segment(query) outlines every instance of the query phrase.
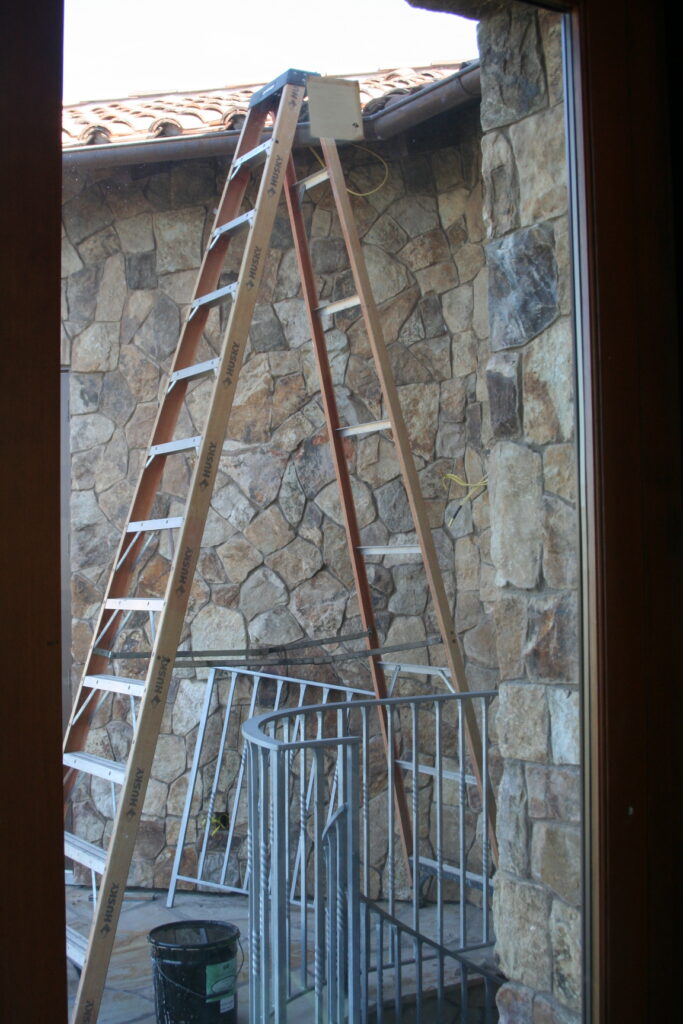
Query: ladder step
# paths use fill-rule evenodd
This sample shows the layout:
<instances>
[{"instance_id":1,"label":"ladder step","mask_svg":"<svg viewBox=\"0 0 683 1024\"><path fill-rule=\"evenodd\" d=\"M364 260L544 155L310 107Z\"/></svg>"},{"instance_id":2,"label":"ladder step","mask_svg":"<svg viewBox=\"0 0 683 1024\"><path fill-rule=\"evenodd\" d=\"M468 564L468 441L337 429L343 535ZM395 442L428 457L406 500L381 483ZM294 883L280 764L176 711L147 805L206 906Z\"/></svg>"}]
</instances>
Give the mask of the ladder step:
<instances>
[{"instance_id":1,"label":"ladder step","mask_svg":"<svg viewBox=\"0 0 683 1024\"><path fill-rule=\"evenodd\" d=\"M134 533L167 529L173 529L181 527L184 521L183 517L171 517L159 519L130 522L125 532Z\"/></svg>"},{"instance_id":2,"label":"ladder step","mask_svg":"<svg viewBox=\"0 0 683 1024\"><path fill-rule=\"evenodd\" d=\"M251 210L216 228L211 237L209 244L209 251L213 248L220 239L252 225L255 214L255 210Z\"/></svg>"},{"instance_id":3,"label":"ladder step","mask_svg":"<svg viewBox=\"0 0 683 1024\"><path fill-rule=\"evenodd\" d=\"M439 872L439 865L437 861L426 857L418 857L418 863L421 874L438 876ZM454 865L442 863L441 868L443 878L449 880L458 881L461 876L461 869ZM465 878L468 884L482 890L484 882L483 877L480 873L465 871ZM489 878L488 882L489 886L494 886L494 880ZM413 858L409 857L411 864L413 863Z\"/></svg>"},{"instance_id":4,"label":"ladder step","mask_svg":"<svg viewBox=\"0 0 683 1024\"><path fill-rule=\"evenodd\" d=\"M358 295L353 295L348 297L328 303L323 303L316 308L316 312L322 315L330 316L349 308L360 305L360 299Z\"/></svg>"},{"instance_id":5,"label":"ladder step","mask_svg":"<svg viewBox=\"0 0 683 1024\"><path fill-rule=\"evenodd\" d=\"M164 607L164 599L160 598L108 598L105 603L105 609L144 611L161 611Z\"/></svg>"},{"instance_id":6,"label":"ladder step","mask_svg":"<svg viewBox=\"0 0 683 1024\"><path fill-rule=\"evenodd\" d=\"M126 768L125 764L83 752L79 751L63 753L63 762L65 766L120 784L124 781Z\"/></svg>"},{"instance_id":7,"label":"ladder step","mask_svg":"<svg viewBox=\"0 0 683 1024\"><path fill-rule=\"evenodd\" d=\"M168 390L179 380L191 378L195 378L215 372L219 363L219 358L215 358L199 363L195 364L173 372L169 377Z\"/></svg>"},{"instance_id":8,"label":"ladder step","mask_svg":"<svg viewBox=\"0 0 683 1024\"><path fill-rule=\"evenodd\" d=\"M272 145L272 141L268 140L258 146L233 160L230 171L230 181L234 178L241 169L245 167L254 168L265 162Z\"/></svg>"},{"instance_id":9,"label":"ladder step","mask_svg":"<svg viewBox=\"0 0 683 1024\"><path fill-rule=\"evenodd\" d=\"M191 305L188 319L189 321L200 308L211 308L221 304L234 296L237 289L237 281L195 299Z\"/></svg>"},{"instance_id":10,"label":"ladder step","mask_svg":"<svg viewBox=\"0 0 683 1024\"><path fill-rule=\"evenodd\" d=\"M97 674L93 675L85 675L83 683L91 688L116 693L140 697L144 695L145 684L143 680L104 674Z\"/></svg>"},{"instance_id":11,"label":"ladder step","mask_svg":"<svg viewBox=\"0 0 683 1024\"><path fill-rule=\"evenodd\" d=\"M329 172L327 168L323 168L318 171L296 182L296 186L300 193L300 194L317 186L329 180Z\"/></svg>"},{"instance_id":12,"label":"ladder step","mask_svg":"<svg viewBox=\"0 0 683 1024\"><path fill-rule=\"evenodd\" d=\"M372 432L391 429L391 423L389 419L371 422L338 428L338 432L342 437L359 435Z\"/></svg>"},{"instance_id":13,"label":"ladder step","mask_svg":"<svg viewBox=\"0 0 683 1024\"><path fill-rule=\"evenodd\" d=\"M192 437L158 444L150 446L148 453L148 463L154 457L158 455L177 453L194 449L198 450L202 439L200 434Z\"/></svg>"},{"instance_id":14,"label":"ladder step","mask_svg":"<svg viewBox=\"0 0 683 1024\"><path fill-rule=\"evenodd\" d=\"M104 871L107 857L106 850L68 832L64 833L64 851L66 856L84 866L91 868L101 875Z\"/></svg>"},{"instance_id":15,"label":"ladder step","mask_svg":"<svg viewBox=\"0 0 683 1024\"><path fill-rule=\"evenodd\" d=\"M79 967L84 965L87 953L88 945L88 938L80 933L74 928L67 926L66 931L66 952L67 958Z\"/></svg>"},{"instance_id":16,"label":"ladder step","mask_svg":"<svg viewBox=\"0 0 683 1024\"><path fill-rule=\"evenodd\" d=\"M116 608L120 611L162 611L164 607L164 597L109 597L104 603L104 608Z\"/></svg>"},{"instance_id":17,"label":"ladder step","mask_svg":"<svg viewBox=\"0 0 683 1024\"><path fill-rule=\"evenodd\" d=\"M357 550L362 554L366 556L389 555L421 555L421 550L419 545L366 545L359 546Z\"/></svg>"}]
</instances>

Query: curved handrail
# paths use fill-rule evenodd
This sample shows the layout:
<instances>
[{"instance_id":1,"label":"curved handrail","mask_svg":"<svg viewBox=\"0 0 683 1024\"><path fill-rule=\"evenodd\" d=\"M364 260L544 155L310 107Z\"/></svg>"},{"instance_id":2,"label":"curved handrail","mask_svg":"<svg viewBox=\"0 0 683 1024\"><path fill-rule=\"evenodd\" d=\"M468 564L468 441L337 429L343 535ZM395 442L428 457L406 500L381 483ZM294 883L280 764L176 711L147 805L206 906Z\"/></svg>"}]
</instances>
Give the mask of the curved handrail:
<instances>
[{"instance_id":1,"label":"curved handrail","mask_svg":"<svg viewBox=\"0 0 683 1024\"><path fill-rule=\"evenodd\" d=\"M324 737L319 739L286 741L265 734L262 730L269 724L287 718L292 718L314 712L318 713L331 711L358 710L364 708L386 708L407 703L415 704L457 702L475 699L492 699L500 695L497 690L469 691L465 693L453 693L418 695L409 695L380 699L347 701L330 704L306 705L299 707L281 709L275 712L266 712L247 720L241 727L243 737L249 743L272 750L287 750L329 745L337 745L347 740L354 740L358 737Z\"/></svg>"}]
</instances>

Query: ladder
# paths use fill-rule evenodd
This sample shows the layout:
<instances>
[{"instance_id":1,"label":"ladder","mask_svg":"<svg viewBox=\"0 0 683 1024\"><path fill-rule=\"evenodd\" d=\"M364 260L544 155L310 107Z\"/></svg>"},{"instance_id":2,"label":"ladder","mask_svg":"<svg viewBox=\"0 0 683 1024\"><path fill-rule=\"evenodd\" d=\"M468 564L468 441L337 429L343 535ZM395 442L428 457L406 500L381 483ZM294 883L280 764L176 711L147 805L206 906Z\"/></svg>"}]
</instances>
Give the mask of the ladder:
<instances>
[{"instance_id":1,"label":"ladder","mask_svg":"<svg viewBox=\"0 0 683 1024\"><path fill-rule=\"evenodd\" d=\"M66 797L82 771L120 786L112 834L107 851L71 833L65 833L65 855L102 876L89 938L67 928L67 955L83 968L71 1024L93 1024L97 1018L163 714L220 457L277 210L284 186L320 379L323 404L366 642L374 691L378 699L388 696L378 650L380 646L365 565L366 555L396 554L397 548L365 548L361 543L345 449L348 438L374 431L388 431L393 438L419 544L399 551L422 556L452 680L460 692L469 689L406 430L335 143L322 139L324 170L298 182L292 157L293 141L308 78L305 72L290 70L254 95L236 149L163 398L160 403L149 449L115 561L63 745ZM325 342L325 326L335 313L356 304L363 315L382 391L386 420L348 427L340 423ZM357 293L348 299L326 304L318 300L301 205L304 191L328 179L340 221ZM89 730L100 700L108 693L128 695L136 709L134 739L125 765L84 751ZM131 614L148 613L153 641L144 680L109 673L111 651ZM148 538L168 531L176 540L164 594L156 597L133 595L136 565ZM154 519L154 506L168 458L194 451L195 461L183 516ZM188 385L197 378L214 376L214 383L202 435L177 439L176 430ZM194 361L210 308L231 302L219 358L198 362ZM239 232L247 233L238 281L220 287L220 278L230 241ZM413 853L406 799L401 778L396 776L394 793L406 861ZM469 753L479 785L483 777L481 740L474 713L465 706ZM246 190L258 168L261 175L254 210L241 213ZM494 801L488 794L489 829L495 857ZM270 137L262 141L266 121L275 118ZM379 716L386 744L388 740L386 720Z\"/></svg>"}]
</instances>

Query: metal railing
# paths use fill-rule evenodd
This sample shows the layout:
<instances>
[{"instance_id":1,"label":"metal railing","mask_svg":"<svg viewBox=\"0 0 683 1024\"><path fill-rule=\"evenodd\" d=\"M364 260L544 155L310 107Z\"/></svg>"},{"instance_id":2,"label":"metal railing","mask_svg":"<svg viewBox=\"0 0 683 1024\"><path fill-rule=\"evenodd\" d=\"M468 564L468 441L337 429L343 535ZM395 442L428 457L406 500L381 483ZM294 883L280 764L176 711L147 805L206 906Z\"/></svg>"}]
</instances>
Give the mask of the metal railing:
<instances>
[{"instance_id":1,"label":"metal railing","mask_svg":"<svg viewBox=\"0 0 683 1024\"><path fill-rule=\"evenodd\" d=\"M465 699L475 708L483 737L487 737L493 691L474 694L433 694L282 709L257 716L242 725L247 749L249 805L248 859L250 910L250 1014L255 1021L301 1019L319 1022L495 1021L494 992L501 979L485 959L491 943L491 861L487 831L488 742L484 742L482 797L467 763L463 709ZM409 807L409 835L401 835L393 796L400 775Z\"/></svg>"},{"instance_id":2,"label":"metal railing","mask_svg":"<svg viewBox=\"0 0 683 1024\"><path fill-rule=\"evenodd\" d=\"M247 805L245 774L246 756L240 728L242 721L267 709L278 710L286 706L299 708L313 700L325 705L330 701L368 696L368 691L352 687L314 681L238 667L217 667L209 671L202 706L167 898L167 906L172 907L178 883L191 883L208 890L227 893L246 894L248 879L245 852ZM224 706L218 707L218 690L227 686ZM219 731L209 729L210 717L216 713ZM197 857L180 870L188 851Z\"/></svg>"}]
</instances>

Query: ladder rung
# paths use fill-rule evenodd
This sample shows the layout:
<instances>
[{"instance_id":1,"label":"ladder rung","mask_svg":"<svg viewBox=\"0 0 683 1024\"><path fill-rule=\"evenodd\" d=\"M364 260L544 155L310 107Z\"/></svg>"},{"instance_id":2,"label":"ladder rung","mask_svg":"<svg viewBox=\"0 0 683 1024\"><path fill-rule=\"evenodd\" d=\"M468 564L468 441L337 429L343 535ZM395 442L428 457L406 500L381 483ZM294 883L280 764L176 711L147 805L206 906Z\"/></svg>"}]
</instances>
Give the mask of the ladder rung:
<instances>
[{"instance_id":1,"label":"ladder rung","mask_svg":"<svg viewBox=\"0 0 683 1024\"><path fill-rule=\"evenodd\" d=\"M424 857L419 857L418 862L421 872L431 875L439 875L439 863L435 860ZM452 880L459 880L461 875L461 869L454 865L442 863L441 870L444 878ZM479 888L483 888L483 876L478 873L466 871L465 878L469 884ZM488 883L492 887L495 881L489 878ZM414 859L410 857L411 865Z\"/></svg>"},{"instance_id":2,"label":"ladder rung","mask_svg":"<svg viewBox=\"0 0 683 1024\"><path fill-rule=\"evenodd\" d=\"M436 777L439 775L443 779L448 779L454 781L461 781L461 772L442 770L438 771L432 766L422 764L418 764L418 772ZM413 771L413 761L395 760L396 765L408 771ZM465 774L463 778L465 783L469 785L476 785L476 779L473 775Z\"/></svg>"},{"instance_id":3,"label":"ladder rung","mask_svg":"<svg viewBox=\"0 0 683 1024\"><path fill-rule=\"evenodd\" d=\"M367 556L388 555L421 555L421 550L419 545L391 545L387 546L375 545L369 545L365 546L359 546L357 550L362 554Z\"/></svg>"},{"instance_id":4,"label":"ladder rung","mask_svg":"<svg viewBox=\"0 0 683 1024\"><path fill-rule=\"evenodd\" d=\"M199 377L213 372L217 369L219 362L218 357L210 360L195 364L173 372L169 377L168 390L179 380Z\"/></svg>"},{"instance_id":5,"label":"ladder rung","mask_svg":"<svg viewBox=\"0 0 683 1024\"><path fill-rule=\"evenodd\" d=\"M356 306L360 304L360 299L358 295L354 295L328 303L324 303L317 307L316 312L322 315L330 316L349 308Z\"/></svg>"},{"instance_id":6,"label":"ladder rung","mask_svg":"<svg viewBox=\"0 0 683 1024\"><path fill-rule=\"evenodd\" d=\"M160 598L108 598L105 603L105 609L144 611L159 611L163 610L164 604L164 599Z\"/></svg>"},{"instance_id":7,"label":"ladder rung","mask_svg":"<svg viewBox=\"0 0 683 1024\"><path fill-rule=\"evenodd\" d=\"M63 762L65 766L120 784L124 781L126 768L125 764L83 752L79 751L63 753Z\"/></svg>"},{"instance_id":8,"label":"ladder rung","mask_svg":"<svg viewBox=\"0 0 683 1024\"><path fill-rule=\"evenodd\" d=\"M389 419L371 422L338 428L338 432L342 437L359 435L376 431L387 430L391 429L391 423Z\"/></svg>"},{"instance_id":9,"label":"ladder rung","mask_svg":"<svg viewBox=\"0 0 683 1024\"><path fill-rule=\"evenodd\" d=\"M67 958L80 967L84 965L87 953L88 945L88 938L80 933L74 928L67 926L66 931L66 952Z\"/></svg>"},{"instance_id":10,"label":"ladder rung","mask_svg":"<svg viewBox=\"0 0 683 1024\"><path fill-rule=\"evenodd\" d=\"M145 684L143 680L104 674L85 675L83 683L91 688L116 693L140 697L144 695Z\"/></svg>"},{"instance_id":11,"label":"ladder rung","mask_svg":"<svg viewBox=\"0 0 683 1024\"><path fill-rule=\"evenodd\" d=\"M230 179L234 178L239 171L245 166L254 167L258 166L265 161L272 144L272 140L268 140L258 146L233 160L230 171Z\"/></svg>"},{"instance_id":12,"label":"ladder rung","mask_svg":"<svg viewBox=\"0 0 683 1024\"><path fill-rule=\"evenodd\" d=\"M232 298L237 288L237 281L201 296L194 300L191 305L188 320L202 307L209 308L219 305L231 298Z\"/></svg>"},{"instance_id":13,"label":"ladder rung","mask_svg":"<svg viewBox=\"0 0 683 1024\"><path fill-rule=\"evenodd\" d=\"M66 856L84 866L91 868L101 875L104 871L107 857L105 850L69 832L64 833L64 851Z\"/></svg>"},{"instance_id":14,"label":"ladder rung","mask_svg":"<svg viewBox=\"0 0 683 1024\"><path fill-rule=\"evenodd\" d=\"M329 172L327 168L323 168L318 171L296 182L296 187L302 192L309 190L329 180Z\"/></svg>"},{"instance_id":15,"label":"ladder rung","mask_svg":"<svg viewBox=\"0 0 683 1024\"><path fill-rule=\"evenodd\" d=\"M253 222L255 214L255 210L251 210L216 228L211 237L209 244L209 249L212 249L220 239L251 225Z\"/></svg>"},{"instance_id":16,"label":"ladder rung","mask_svg":"<svg viewBox=\"0 0 683 1024\"><path fill-rule=\"evenodd\" d=\"M193 449L197 450L201 442L201 434L191 437L174 441L166 442L150 446L148 453L148 460L157 455L166 454L171 454L186 451Z\"/></svg>"},{"instance_id":17,"label":"ladder rung","mask_svg":"<svg viewBox=\"0 0 683 1024\"><path fill-rule=\"evenodd\" d=\"M125 532L134 533L178 528L182 526L184 521L183 517L171 517L167 518L130 522Z\"/></svg>"}]
</instances>

